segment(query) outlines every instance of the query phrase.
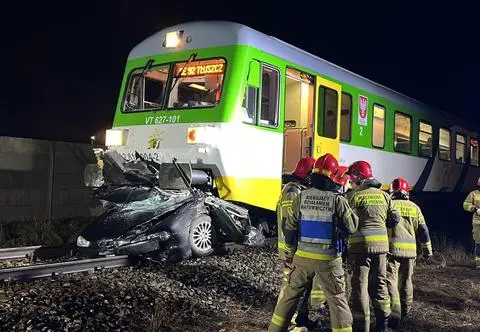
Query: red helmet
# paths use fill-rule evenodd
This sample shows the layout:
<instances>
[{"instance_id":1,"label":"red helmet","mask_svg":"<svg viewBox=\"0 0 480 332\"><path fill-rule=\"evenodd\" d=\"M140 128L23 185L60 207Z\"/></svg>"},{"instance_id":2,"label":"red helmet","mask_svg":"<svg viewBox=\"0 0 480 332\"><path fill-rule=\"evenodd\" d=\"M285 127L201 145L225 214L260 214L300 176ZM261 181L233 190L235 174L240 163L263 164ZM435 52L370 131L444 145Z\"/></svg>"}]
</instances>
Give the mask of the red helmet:
<instances>
[{"instance_id":1,"label":"red helmet","mask_svg":"<svg viewBox=\"0 0 480 332\"><path fill-rule=\"evenodd\" d=\"M408 193L409 191L409 185L407 181L405 179L401 178L397 178L393 180L391 184L391 190L394 192L401 192Z\"/></svg>"},{"instance_id":2,"label":"red helmet","mask_svg":"<svg viewBox=\"0 0 480 332\"><path fill-rule=\"evenodd\" d=\"M351 164L347 173L351 178L353 182L357 183L361 181L373 178L373 173L371 167L369 163L365 161L357 161L352 164Z\"/></svg>"},{"instance_id":3,"label":"red helmet","mask_svg":"<svg viewBox=\"0 0 480 332\"><path fill-rule=\"evenodd\" d=\"M347 174L348 168L347 166L340 166L339 165L338 170L334 178L333 179L334 182L341 186L343 186L350 180L350 176Z\"/></svg>"},{"instance_id":4,"label":"red helmet","mask_svg":"<svg viewBox=\"0 0 480 332\"><path fill-rule=\"evenodd\" d=\"M315 159L311 157L304 157L298 161L295 169L293 173L295 175L300 178L305 179L312 171L313 166L315 162Z\"/></svg>"},{"instance_id":5,"label":"red helmet","mask_svg":"<svg viewBox=\"0 0 480 332\"><path fill-rule=\"evenodd\" d=\"M338 170L338 162L336 158L332 155L328 153L318 158L313 167L312 173L325 175L333 180Z\"/></svg>"}]
</instances>

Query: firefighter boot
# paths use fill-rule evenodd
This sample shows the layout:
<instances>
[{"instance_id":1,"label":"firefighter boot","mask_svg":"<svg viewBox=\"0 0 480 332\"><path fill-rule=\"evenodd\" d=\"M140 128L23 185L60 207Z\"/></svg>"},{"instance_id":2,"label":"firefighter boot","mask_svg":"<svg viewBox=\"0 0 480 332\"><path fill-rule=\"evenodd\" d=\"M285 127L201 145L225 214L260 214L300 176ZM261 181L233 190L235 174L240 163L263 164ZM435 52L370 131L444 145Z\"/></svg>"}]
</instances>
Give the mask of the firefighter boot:
<instances>
[{"instance_id":1,"label":"firefighter boot","mask_svg":"<svg viewBox=\"0 0 480 332\"><path fill-rule=\"evenodd\" d=\"M378 321L376 321L374 332L391 332L392 330L389 326L389 320L390 316Z\"/></svg>"}]
</instances>

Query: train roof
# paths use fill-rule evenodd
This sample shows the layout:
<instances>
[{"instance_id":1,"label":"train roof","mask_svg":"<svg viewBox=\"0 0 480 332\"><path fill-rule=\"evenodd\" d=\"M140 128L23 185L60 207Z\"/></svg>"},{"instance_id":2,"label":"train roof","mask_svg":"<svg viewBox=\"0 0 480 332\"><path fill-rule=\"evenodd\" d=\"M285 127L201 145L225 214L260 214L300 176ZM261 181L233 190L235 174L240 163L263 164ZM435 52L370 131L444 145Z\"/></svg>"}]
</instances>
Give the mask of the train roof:
<instances>
[{"instance_id":1,"label":"train roof","mask_svg":"<svg viewBox=\"0 0 480 332\"><path fill-rule=\"evenodd\" d=\"M195 49L220 46L237 45L244 45L251 46L298 64L315 72L321 73L379 96L388 99L412 109L418 109L432 113L440 113L444 116L453 120L466 129L472 130L476 132L478 128L441 110L436 109L421 102L341 67L279 39L265 34L242 24L228 21L195 21L174 25L161 30L142 41L131 50L128 59ZM167 48L163 46L167 32L183 30L185 36L191 36L191 43L185 43L179 48Z\"/></svg>"}]
</instances>

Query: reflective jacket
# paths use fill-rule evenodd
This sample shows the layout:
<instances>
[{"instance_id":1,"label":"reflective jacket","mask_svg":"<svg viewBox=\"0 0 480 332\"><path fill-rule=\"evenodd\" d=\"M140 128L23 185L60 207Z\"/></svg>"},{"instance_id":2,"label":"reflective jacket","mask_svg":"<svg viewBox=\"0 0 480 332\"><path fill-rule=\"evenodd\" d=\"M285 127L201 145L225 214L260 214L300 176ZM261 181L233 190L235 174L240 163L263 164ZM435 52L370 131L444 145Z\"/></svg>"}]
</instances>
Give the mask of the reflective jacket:
<instances>
[{"instance_id":1,"label":"reflective jacket","mask_svg":"<svg viewBox=\"0 0 480 332\"><path fill-rule=\"evenodd\" d=\"M480 242L480 216L476 213L476 209L480 209L480 190L477 189L469 193L464 202L463 205L464 210L468 211L469 212L473 212L472 225L473 223L473 237L476 242Z\"/></svg>"},{"instance_id":2,"label":"reflective jacket","mask_svg":"<svg viewBox=\"0 0 480 332\"><path fill-rule=\"evenodd\" d=\"M417 255L416 239L417 233L422 247L423 253L427 255L432 255L432 248L428 229L423 215L419 207L412 201L404 199L393 199L392 203L394 207L399 213L401 217L400 222L394 227L388 230L390 247L390 252L393 256L407 258L415 258Z\"/></svg>"},{"instance_id":3,"label":"reflective jacket","mask_svg":"<svg viewBox=\"0 0 480 332\"><path fill-rule=\"evenodd\" d=\"M298 196L302 190L306 188L306 187L297 182L288 182L282 189L281 195L276 207L277 215L278 241L277 240L278 247L278 251L280 259L285 260L285 252L286 248L285 243L284 233L286 221L288 214L292 214L292 206L294 198Z\"/></svg>"},{"instance_id":4,"label":"reflective jacket","mask_svg":"<svg viewBox=\"0 0 480 332\"><path fill-rule=\"evenodd\" d=\"M308 264L312 260L321 260L326 261L334 259L341 255L341 249L338 244L338 232L345 232L349 234L353 233L356 229L358 225L358 219L349 206L347 200L342 196L335 192L311 188L302 191L293 201L292 214L288 216L286 225L285 238L287 250L287 258L293 258L294 254L297 259L306 261Z\"/></svg>"},{"instance_id":5,"label":"reflective jacket","mask_svg":"<svg viewBox=\"0 0 480 332\"><path fill-rule=\"evenodd\" d=\"M359 225L357 230L348 240L349 246L348 250L352 253L365 254L372 254L387 253L389 250L389 244L387 231L387 227L393 227L398 224L400 220L400 216L393 206L391 197L385 192L373 186L368 182L357 187L347 194L350 205L359 219Z\"/></svg>"}]
</instances>

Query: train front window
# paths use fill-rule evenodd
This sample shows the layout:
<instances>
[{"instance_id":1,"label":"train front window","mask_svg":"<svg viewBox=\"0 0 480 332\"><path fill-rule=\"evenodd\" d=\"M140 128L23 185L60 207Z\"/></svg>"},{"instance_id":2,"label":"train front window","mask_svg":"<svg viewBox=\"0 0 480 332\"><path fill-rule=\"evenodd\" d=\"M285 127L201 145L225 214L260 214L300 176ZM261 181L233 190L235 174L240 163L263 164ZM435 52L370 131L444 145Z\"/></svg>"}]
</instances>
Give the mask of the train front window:
<instances>
[{"instance_id":1,"label":"train front window","mask_svg":"<svg viewBox=\"0 0 480 332\"><path fill-rule=\"evenodd\" d=\"M163 65L159 66L154 66L147 70L143 69L134 70L130 76L124 105L124 112L132 112L150 109L158 109L162 108L163 101L165 94L166 83L169 73L169 65Z\"/></svg>"},{"instance_id":2,"label":"train front window","mask_svg":"<svg viewBox=\"0 0 480 332\"><path fill-rule=\"evenodd\" d=\"M226 63L224 59L218 58L214 59L194 61L189 63L183 62L174 64L174 73L178 80L173 79L170 84L171 90L168 101L168 108L193 108L212 107L218 104L221 98L222 86L224 78Z\"/></svg>"}]
</instances>

